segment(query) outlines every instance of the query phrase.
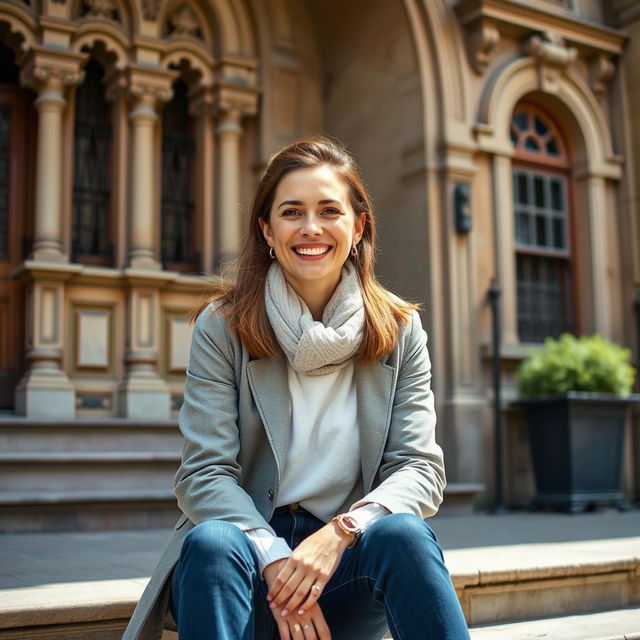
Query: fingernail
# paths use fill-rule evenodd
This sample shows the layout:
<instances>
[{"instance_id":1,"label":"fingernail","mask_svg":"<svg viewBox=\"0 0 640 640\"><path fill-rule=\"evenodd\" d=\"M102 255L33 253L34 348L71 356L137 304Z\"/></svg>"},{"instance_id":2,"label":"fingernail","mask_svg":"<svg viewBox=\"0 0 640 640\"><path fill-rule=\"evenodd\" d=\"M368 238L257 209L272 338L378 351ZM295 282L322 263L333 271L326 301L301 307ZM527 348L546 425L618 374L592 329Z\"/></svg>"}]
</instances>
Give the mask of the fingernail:
<instances>
[{"instance_id":1,"label":"fingernail","mask_svg":"<svg viewBox=\"0 0 640 640\"><path fill-rule=\"evenodd\" d=\"M298 615L304 615L305 612L304 609L299 609L298 611Z\"/></svg>"},{"instance_id":2,"label":"fingernail","mask_svg":"<svg viewBox=\"0 0 640 640\"><path fill-rule=\"evenodd\" d=\"M281 616L283 616L283 617L287 615L288 613L289 612L285 609L284 608L281 612Z\"/></svg>"},{"instance_id":3,"label":"fingernail","mask_svg":"<svg viewBox=\"0 0 640 640\"><path fill-rule=\"evenodd\" d=\"M270 602L272 600L272 596L268 594L267 596L267 600Z\"/></svg>"},{"instance_id":4,"label":"fingernail","mask_svg":"<svg viewBox=\"0 0 640 640\"><path fill-rule=\"evenodd\" d=\"M269 605L271 609L274 609L276 605L275 603L271 602Z\"/></svg>"}]
</instances>

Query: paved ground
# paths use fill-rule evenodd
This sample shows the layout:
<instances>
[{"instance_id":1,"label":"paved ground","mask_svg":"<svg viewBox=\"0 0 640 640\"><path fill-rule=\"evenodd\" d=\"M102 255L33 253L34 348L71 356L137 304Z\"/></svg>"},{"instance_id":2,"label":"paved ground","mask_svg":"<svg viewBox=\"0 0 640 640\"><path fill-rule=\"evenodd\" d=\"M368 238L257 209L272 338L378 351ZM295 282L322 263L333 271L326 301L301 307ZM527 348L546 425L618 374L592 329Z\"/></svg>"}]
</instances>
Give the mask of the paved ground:
<instances>
[{"instance_id":1,"label":"paved ground","mask_svg":"<svg viewBox=\"0 0 640 640\"><path fill-rule=\"evenodd\" d=\"M460 517L436 517L430 521L445 552L452 571L462 571L467 566L479 566L500 562L514 563L525 553L529 564L535 560L531 555L538 548L543 562L549 560L549 547L538 543L584 541L583 549L592 548L604 556L616 555L618 549L628 548L630 538L640 538L640 510L636 509L626 513L610 512L570 515L551 513L512 513L505 515L477 515ZM167 530L146 530L142 531L32 534L0 534L0 589L18 589L40 585L48 589L74 582L117 581L121 584L131 581L131 588L138 588L151 573L168 535ZM566 545L558 543L555 554L565 554ZM490 547L500 546L499 556L492 554ZM526 549L521 545L535 545Z\"/></svg>"}]
</instances>

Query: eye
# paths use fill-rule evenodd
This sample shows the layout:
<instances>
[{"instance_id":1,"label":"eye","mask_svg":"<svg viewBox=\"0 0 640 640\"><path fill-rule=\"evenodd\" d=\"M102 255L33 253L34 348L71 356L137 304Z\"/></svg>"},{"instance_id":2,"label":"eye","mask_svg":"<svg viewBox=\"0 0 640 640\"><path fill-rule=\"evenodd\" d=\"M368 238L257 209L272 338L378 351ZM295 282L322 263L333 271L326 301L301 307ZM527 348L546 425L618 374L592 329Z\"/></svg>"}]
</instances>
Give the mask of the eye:
<instances>
[{"instance_id":1,"label":"eye","mask_svg":"<svg viewBox=\"0 0 640 640\"><path fill-rule=\"evenodd\" d=\"M329 208L326 208L321 212L325 215L341 215L341 213L338 209L331 207L327 207Z\"/></svg>"},{"instance_id":2,"label":"eye","mask_svg":"<svg viewBox=\"0 0 640 640\"><path fill-rule=\"evenodd\" d=\"M298 215L299 211L295 209L287 209L283 211L282 211L280 215L284 217L286 216L286 217Z\"/></svg>"}]
</instances>

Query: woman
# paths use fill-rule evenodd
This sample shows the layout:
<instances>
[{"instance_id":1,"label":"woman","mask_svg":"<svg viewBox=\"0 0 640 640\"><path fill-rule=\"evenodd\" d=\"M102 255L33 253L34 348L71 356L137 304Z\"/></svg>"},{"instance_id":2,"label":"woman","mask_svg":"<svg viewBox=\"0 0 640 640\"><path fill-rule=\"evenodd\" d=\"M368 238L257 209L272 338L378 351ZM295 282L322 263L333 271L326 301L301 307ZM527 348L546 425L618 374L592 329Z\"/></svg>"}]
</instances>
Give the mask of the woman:
<instances>
[{"instance_id":1,"label":"woman","mask_svg":"<svg viewBox=\"0 0 640 640\"><path fill-rule=\"evenodd\" d=\"M441 450L434 440L435 418L426 337L414 306L388 293L374 278L375 225L372 207L354 162L344 148L321 136L290 144L272 158L254 196L248 237L240 259L237 284L218 287L197 315L180 419L185 445L174 489L183 514L123 638L157 638L167 608L178 624L180 639L270 639L277 635L284 640L371 640L381 638L389 626L395 639L468 639L468 632L438 544L424 518L436 513L445 483Z\"/></svg>"}]
</instances>

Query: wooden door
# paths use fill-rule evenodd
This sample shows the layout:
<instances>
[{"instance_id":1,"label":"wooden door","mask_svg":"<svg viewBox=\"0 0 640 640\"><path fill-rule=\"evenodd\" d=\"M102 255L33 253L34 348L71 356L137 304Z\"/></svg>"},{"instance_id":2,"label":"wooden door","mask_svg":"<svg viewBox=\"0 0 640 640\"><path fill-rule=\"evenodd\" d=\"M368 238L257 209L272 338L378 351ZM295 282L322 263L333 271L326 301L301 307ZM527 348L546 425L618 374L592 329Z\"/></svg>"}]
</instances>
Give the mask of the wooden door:
<instances>
[{"instance_id":1,"label":"wooden door","mask_svg":"<svg viewBox=\"0 0 640 640\"><path fill-rule=\"evenodd\" d=\"M35 121L30 93L16 86L0 84L0 411L13 408L15 386L24 370L25 342L25 309L24 286L11 275L12 271L23 259L28 214L31 207L30 190L34 168L29 166L29 158L33 158L32 148Z\"/></svg>"}]
</instances>

